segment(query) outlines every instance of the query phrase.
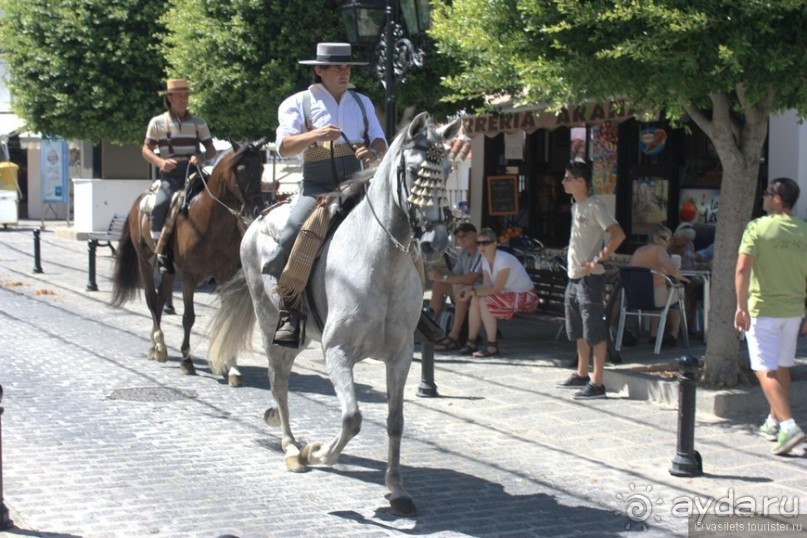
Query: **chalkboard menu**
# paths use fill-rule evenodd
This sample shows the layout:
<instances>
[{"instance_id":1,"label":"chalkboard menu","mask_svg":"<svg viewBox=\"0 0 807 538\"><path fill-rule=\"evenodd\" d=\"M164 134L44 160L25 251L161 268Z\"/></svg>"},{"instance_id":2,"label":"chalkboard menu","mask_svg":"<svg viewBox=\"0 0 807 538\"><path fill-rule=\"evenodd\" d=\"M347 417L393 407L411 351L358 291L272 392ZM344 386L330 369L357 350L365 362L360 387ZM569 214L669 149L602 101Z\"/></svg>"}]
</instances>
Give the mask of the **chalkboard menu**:
<instances>
[{"instance_id":1,"label":"chalkboard menu","mask_svg":"<svg viewBox=\"0 0 807 538\"><path fill-rule=\"evenodd\" d=\"M488 193L488 214L492 216L503 216L518 215L519 210L518 205L518 179L516 175L505 175L501 176L488 176L487 181Z\"/></svg>"}]
</instances>

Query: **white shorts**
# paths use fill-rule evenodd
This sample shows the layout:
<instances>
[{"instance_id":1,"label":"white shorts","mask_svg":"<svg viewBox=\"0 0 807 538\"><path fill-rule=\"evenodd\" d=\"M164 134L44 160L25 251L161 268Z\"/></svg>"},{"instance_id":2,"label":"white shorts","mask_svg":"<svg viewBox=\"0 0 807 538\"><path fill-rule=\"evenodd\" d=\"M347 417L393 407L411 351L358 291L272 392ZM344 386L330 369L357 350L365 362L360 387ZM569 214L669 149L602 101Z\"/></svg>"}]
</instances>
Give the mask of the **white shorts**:
<instances>
[{"instance_id":1,"label":"white shorts","mask_svg":"<svg viewBox=\"0 0 807 538\"><path fill-rule=\"evenodd\" d=\"M749 331L746 333L751 367L755 371L774 371L781 367L789 368L795 366L795 358L798 335L801 324L801 317L788 318L752 317Z\"/></svg>"}]
</instances>

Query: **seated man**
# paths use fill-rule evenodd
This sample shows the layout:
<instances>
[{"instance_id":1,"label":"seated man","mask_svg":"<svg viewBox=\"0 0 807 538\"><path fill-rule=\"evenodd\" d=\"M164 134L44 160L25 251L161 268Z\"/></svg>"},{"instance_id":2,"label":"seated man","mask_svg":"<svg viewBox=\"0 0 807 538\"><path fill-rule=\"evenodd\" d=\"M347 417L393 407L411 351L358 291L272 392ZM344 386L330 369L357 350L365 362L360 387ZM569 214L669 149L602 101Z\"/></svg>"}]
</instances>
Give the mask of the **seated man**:
<instances>
[{"instance_id":1,"label":"seated man","mask_svg":"<svg viewBox=\"0 0 807 538\"><path fill-rule=\"evenodd\" d=\"M467 314L469 302L465 301L457 301L457 295L460 289L474 284L481 278L481 256L476 245L477 231L474 225L469 222L462 222L455 231L454 236L459 249L458 259L452 271L444 272L433 268L428 271L428 275L432 282L432 293L429 306L435 317L442 311L447 295L454 299L455 308L453 324L449 333L446 337L436 342L434 348L439 351L451 351L460 349L459 336Z\"/></svg>"},{"instance_id":2,"label":"seated man","mask_svg":"<svg viewBox=\"0 0 807 538\"><path fill-rule=\"evenodd\" d=\"M457 296L461 302L470 302L468 340L459 353L465 355L473 354L474 357L486 357L498 355L499 351L497 343L497 319L511 319L518 312L533 312L537 309L539 300L532 281L522 264L515 256L497 249L497 236L491 228L483 228L479 234L476 242L482 256L483 282L481 286L471 286L463 288ZM482 324L486 333L486 344L484 349L478 349L475 342Z\"/></svg>"},{"instance_id":3,"label":"seated man","mask_svg":"<svg viewBox=\"0 0 807 538\"><path fill-rule=\"evenodd\" d=\"M657 225L650 236L648 244L638 248L634 253L628 266L642 267L668 275L681 282L689 282L686 278L681 275L680 270L673 261L667 250L672 237L671 231L663 225ZM669 322L667 326L669 330L662 340L662 344L666 346L676 346L680 327L680 311L675 308L668 311ZM664 306L667 296L667 282L662 276L654 275L654 300L656 307ZM657 318L652 318L651 323L651 341L656 339ZM677 302L677 295L672 299Z\"/></svg>"}]
</instances>

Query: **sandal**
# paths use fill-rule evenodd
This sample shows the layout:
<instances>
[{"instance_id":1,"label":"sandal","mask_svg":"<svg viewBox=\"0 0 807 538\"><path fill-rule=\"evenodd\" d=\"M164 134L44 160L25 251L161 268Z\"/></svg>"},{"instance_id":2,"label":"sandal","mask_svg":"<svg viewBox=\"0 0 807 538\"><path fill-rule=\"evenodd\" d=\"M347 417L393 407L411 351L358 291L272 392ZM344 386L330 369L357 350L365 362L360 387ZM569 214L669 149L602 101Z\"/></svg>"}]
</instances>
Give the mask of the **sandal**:
<instances>
[{"instance_id":1,"label":"sandal","mask_svg":"<svg viewBox=\"0 0 807 538\"><path fill-rule=\"evenodd\" d=\"M475 358L481 358L495 356L499 354L499 350L498 346L494 341L485 346L484 350L474 352L472 356Z\"/></svg>"},{"instance_id":2,"label":"sandal","mask_svg":"<svg viewBox=\"0 0 807 538\"><path fill-rule=\"evenodd\" d=\"M476 352L478 351L478 347L474 344L470 342L468 342L459 350L459 354L462 355L471 355Z\"/></svg>"},{"instance_id":3,"label":"sandal","mask_svg":"<svg viewBox=\"0 0 807 538\"><path fill-rule=\"evenodd\" d=\"M452 337L446 336L434 344L434 349L437 351L454 351L460 349L460 345L458 341Z\"/></svg>"}]
</instances>

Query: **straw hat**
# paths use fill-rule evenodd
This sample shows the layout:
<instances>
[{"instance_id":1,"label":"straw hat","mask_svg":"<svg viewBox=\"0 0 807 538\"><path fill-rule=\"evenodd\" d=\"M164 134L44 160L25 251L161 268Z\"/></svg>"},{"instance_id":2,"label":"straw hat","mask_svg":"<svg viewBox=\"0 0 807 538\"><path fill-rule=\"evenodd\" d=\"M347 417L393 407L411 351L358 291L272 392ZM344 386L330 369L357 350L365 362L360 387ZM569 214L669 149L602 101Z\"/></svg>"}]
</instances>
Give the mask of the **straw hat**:
<instances>
[{"instance_id":1,"label":"straw hat","mask_svg":"<svg viewBox=\"0 0 807 538\"><path fill-rule=\"evenodd\" d=\"M179 93L190 93L191 91L187 79L168 79L166 85L166 89L158 93L161 95Z\"/></svg>"},{"instance_id":2,"label":"straw hat","mask_svg":"<svg viewBox=\"0 0 807 538\"><path fill-rule=\"evenodd\" d=\"M318 43L317 48L317 58L314 60L306 60L297 62L305 65L323 66L334 65L367 65L367 62L360 62L352 61L352 49L350 43Z\"/></svg>"}]
</instances>

